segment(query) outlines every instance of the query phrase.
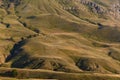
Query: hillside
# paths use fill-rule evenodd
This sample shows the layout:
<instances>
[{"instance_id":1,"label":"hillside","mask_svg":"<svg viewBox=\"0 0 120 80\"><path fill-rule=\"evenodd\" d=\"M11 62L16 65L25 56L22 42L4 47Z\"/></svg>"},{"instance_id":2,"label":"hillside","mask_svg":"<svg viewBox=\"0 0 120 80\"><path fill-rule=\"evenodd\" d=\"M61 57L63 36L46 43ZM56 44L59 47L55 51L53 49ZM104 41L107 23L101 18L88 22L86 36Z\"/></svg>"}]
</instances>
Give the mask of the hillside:
<instances>
[{"instance_id":1,"label":"hillside","mask_svg":"<svg viewBox=\"0 0 120 80\"><path fill-rule=\"evenodd\" d=\"M120 38L120 9L119 0L104 0L106 1L100 0L0 0L0 76L5 77L27 78L50 79L58 79L63 80L62 77L66 80L80 80L78 79L85 80L98 80L97 76L101 80L119 80L120 78ZM10 76L14 70L18 74L14 76Z\"/></svg>"}]
</instances>

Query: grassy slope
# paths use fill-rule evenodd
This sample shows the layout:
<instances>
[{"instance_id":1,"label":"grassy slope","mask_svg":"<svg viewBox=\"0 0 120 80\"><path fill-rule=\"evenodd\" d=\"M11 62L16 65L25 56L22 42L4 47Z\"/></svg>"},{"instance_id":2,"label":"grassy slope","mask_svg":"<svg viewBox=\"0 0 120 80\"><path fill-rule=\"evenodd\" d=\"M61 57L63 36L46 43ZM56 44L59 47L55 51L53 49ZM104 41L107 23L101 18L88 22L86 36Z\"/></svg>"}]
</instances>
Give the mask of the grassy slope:
<instances>
[{"instance_id":1,"label":"grassy slope","mask_svg":"<svg viewBox=\"0 0 120 80\"><path fill-rule=\"evenodd\" d=\"M78 80L105 80L103 79L108 80L119 80L120 76L116 74L107 74L93 73L92 74L88 72L84 73L78 73L80 74L75 73L71 73L57 72L46 70L35 70L23 69L25 70L21 69L12 69L6 68L8 69L2 68L0 70L1 71L3 72L0 72L1 75L5 75L5 77L8 72L9 72L9 74L13 75L12 71L16 71L17 73L18 74L14 77L22 79L20 78L28 78L30 80L34 80L34 78L41 80L39 79L42 78L44 80L45 79L49 80L48 79L52 80L50 79L54 80L52 79L59 80L57 79L61 80L65 79L66 80L75 80L73 79ZM7 78L4 79L8 80L7 79L9 80L9 78L5 79ZM7 76L7 77L11 77L9 76ZM35 74L37 75L34 75Z\"/></svg>"},{"instance_id":2,"label":"grassy slope","mask_svg":"<svg viewBox=\"0 0 120 80\"><path fill-rule=\"evenodd\" d=\"M120 40L119 30L116 30L110 27L114 25L107 22L114 22L110 19L107 20L103 18L100 18L89 10L88 9L87 7L79 3L76 3L72 2L65 6L79 6L78 5L82 8L78 10L80 14L77 14L77 15L63 9L64 3L58 3L59 0L23 0L23 4L20 5L15 8L16 12L16 14L9 14L9 16L5 10L5 14L8 16L2 16L3 19L0 20L3 22L11 25L10 28L6 28L6 26L2 24L1 23L2 27L0 29L0 36L1 34L0 40L1 44L0 52L4 59L8 56L9 52L12 48L14 44L20 41L21 41L21 37L25 37L26 38L25 43L19 47L13 52L18 51L16 56L12 58L9 62L7 62L0 66L9 67L25 68L40 69L45 69L53 71L60 71L69 72L73 75L75 75L76 76L71 76L71 78L76 79L82 79L86 78L87 80L89 79L96 80L96 75L95 77L87 75L87 78L86 75L74 74L72 74L76 72L78 73L84 71L89 71L103 73L118 73L120 72L119 68L120 66L119 57L116 56L120 54L119 52L120 46L120 45L116 43ZM108 28L106 27L100 30L99 30L97 25L93 24L90 22L99 23L97 22L102 23L111 26ZM65 73L63 74L59 74L53 73L52 78L61 78L57 75L62 75L60 76L66 75L65 78L68 79L69 74ZM40 31L45 34L40 34L37 36L35 36L28 38L29 35L33 35L37 33L34 32L35 29L40 30ZM51 71L50 74L44 73L46 74L42 76L45 76L47 74L51 77ZM103 78L100 75L100 80ZM106 76L108 78L105 78L110 80L111 79ZM111 55L111 51L112 49L112 53ZM117 50L117 54L115 54L116 52ZM86 10L83 9L84 7ZM112 78L115 80L114 77ZM105 1L108 2L110 1ZM112 35L114 36L109 36ZM10 38L13 37L12 39ZM101 41L103 42L98 42ZM113 43L108 43L111 42Z\"/></svg>"}]
</instances>

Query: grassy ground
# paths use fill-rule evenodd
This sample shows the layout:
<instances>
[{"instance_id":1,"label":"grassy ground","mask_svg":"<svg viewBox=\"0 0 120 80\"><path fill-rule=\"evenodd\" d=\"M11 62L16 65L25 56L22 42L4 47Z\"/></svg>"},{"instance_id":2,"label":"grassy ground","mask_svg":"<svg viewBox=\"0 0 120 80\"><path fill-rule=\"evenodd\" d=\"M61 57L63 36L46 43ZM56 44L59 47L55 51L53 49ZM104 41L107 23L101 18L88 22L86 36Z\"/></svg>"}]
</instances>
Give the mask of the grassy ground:
<instances>
[{"instance_id":1,"label":"grassy ground","mask_svg":"<svg viewBox=\"0 0 120 80\"><path fill-rule=\"evenodd\" d=\"M11 72L14 70L18 71L17 72L17 75L14 77L19 78L25 79L24 78L31 80L34 80L34 78L39 79L41 78L49 80L50 79L55 80L59 79L60 80L66 79L64 80L74 80L72 79L79 80L104 80L102 79L109 80L119 80L120 78L120 76L116 74L108 74L94 73L88 73L90 72L83 73L85 72L77 73L71 73L57 72L52 71L48 70L39 70L41 69L36 70L22 69L16 69L4 68L0 68L0 71L3 71L1 72L0 73L0 75L4 76L3 75L7 76L5 77L10 77L10 75L15 75ZM2 80L2 78L7 80L7 78L1 77ZM13 78L8 78L8 80L10 80ZM8 76L5 75L9 74Z\"/></svg>"},{"instance_id":2,"label":"grassy ground","mask_svg":"<svg viewBox=\"0 0 120 80\"><path fill-rule=\"evenodd\" d=\"M67 2L63 0L23 0L21 4L15 7L11 7L7 9L3 8L0 8L0 58L0 66L6 68L0 68L1 75L8 77L14 76L18 78L48 78L57 79L64 80L62 79L69 80L99 80L118 80L120 79L118 74L120 73L119 67L120 67L119 57L120 55L120 43L119 45L120 39L120 31L119 27L115 27L114 28L115 24L119 25L118 21L115 20L108 15L104 18L105 15L101 15L101 17L90 10L87 5L84 5L80 3L76 2L69 1ZM109 0L105 1L106 6L102 4L102 1L98 2L95 0L95 2L107 9L111 2ZM71 6L80 7L79 9L73 10L67 10L63 8ZM10 68L23 68L14 70L18 72L13 75ZM100 23L103 28L99 29L99 25L96 23ZM94 73L88 73L85 71L92 72ZM37 70L41 68L43 70ZM115 72L117 74L111 74ZM69 3L66 5L64 4Z\"/></svg>"}]
</instances>

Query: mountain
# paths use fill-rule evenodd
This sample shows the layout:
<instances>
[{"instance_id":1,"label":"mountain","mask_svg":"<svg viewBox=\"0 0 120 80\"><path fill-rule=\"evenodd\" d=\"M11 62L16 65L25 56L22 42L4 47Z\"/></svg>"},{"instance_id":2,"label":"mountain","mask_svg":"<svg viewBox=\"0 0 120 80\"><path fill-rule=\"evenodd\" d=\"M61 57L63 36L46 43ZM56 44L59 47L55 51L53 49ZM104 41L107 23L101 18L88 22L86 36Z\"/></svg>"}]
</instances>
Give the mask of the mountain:
<instances>
[{"instance_id":1,"label":"mountain","mask_svg":"<svg viewBox=\"0 0 120 80\"><path fill-rule=\"evenodd\" d=\"M49 79L72 80L119 80L120 78L120 38L120 7L119 0L104 0L106 1L100 0L0 0L0 76L20 78L36 78L41 79L39 78Z\"/></svg>"}]
</instances>

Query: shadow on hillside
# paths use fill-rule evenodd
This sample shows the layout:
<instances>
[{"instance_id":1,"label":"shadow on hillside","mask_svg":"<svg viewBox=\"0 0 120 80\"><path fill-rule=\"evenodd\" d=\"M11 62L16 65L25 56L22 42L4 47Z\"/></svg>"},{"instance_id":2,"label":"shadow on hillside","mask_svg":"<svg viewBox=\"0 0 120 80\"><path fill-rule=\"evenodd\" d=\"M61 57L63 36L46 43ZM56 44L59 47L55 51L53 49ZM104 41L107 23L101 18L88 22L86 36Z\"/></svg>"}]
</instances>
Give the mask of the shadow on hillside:
<instances>
[{"instance_id":1,"label":"shadow on hillside","mask_svg":"<svg viewBox=\"0 0 120 80\"><path fill-rule=\"evenodd\" d=\"M19 53L24 50L21 48L26 42L27 41L23 40L19 42L14 45L12 50L10 51L10 55L6 58L6 62L7 62L17 55Z\"/></svg>"}]
</instances>

